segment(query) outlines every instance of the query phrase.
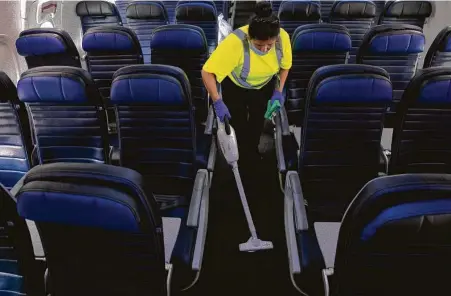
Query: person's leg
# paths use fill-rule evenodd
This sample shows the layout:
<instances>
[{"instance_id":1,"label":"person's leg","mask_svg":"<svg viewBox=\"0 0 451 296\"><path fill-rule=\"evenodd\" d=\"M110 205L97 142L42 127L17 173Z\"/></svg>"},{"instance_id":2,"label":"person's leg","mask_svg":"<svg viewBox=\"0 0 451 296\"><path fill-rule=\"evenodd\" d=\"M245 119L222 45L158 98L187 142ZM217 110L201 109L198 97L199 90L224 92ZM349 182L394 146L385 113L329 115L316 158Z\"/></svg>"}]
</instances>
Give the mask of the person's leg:
<instances>
[{"instance_id":1,"label":"person's leg","mask_svg":"<svg viewBox=\"0 0 451 296\"><path fill-rule=\"evenodd\" d=\"M249 123L248 123L250 130L249 135L249 143L252 153L256 155L258 154L258 145L260 137L263 127L264 119L264 115L266 111L267 107L268 100L270 100L274 90L275 85L275 81L274 79L262 88L258 90L254 90L249 98L248 102L249 116Z\"/></svg>"},{"instance_id":2,"label":"person's leg","mask_svg":"<svg viewBox=\"0 0 451 296\"><path fill-rule=\"evenodd\" d=\"M230 111L231 117L230 123L234 129L236 134L239 149L240 157L245 154L246 148L248 141L247 137L248 131L248 112L246 102L247 90L237 86L228 78L225 78L221 85L222 91L222 98Z\"/></svg>"}]
</instances>

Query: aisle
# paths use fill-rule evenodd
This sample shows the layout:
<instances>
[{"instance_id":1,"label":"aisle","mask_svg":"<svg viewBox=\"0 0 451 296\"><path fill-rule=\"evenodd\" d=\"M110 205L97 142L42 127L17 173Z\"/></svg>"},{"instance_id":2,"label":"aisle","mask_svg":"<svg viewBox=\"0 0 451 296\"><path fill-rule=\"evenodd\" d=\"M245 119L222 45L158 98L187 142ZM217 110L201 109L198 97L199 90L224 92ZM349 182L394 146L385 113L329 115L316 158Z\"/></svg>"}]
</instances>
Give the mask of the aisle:
<instances>
[{"instance_id":1,"label":"aisle","mask_svg":"<svg viewBox=\"0 0 451 296\"><path fill-rule=\"evenodd\" d=\"M275 161L265 165L254 165L251 172L242 171L242 177L251 210L260 238L264 240L272 240L275 249L251 253L238 252L238 244L247 241L250 236L239 197L233 177L229 169L225 170L218 167L213 182L210 198L210 206L209 225L203 269L198 287L193 291L195 295L230 295L234 293L251 293L248 295L296 295L289 278L284 231L283 212L283 196L279 188L278 176L275 170Z\"/></svg>"}]
</instances>

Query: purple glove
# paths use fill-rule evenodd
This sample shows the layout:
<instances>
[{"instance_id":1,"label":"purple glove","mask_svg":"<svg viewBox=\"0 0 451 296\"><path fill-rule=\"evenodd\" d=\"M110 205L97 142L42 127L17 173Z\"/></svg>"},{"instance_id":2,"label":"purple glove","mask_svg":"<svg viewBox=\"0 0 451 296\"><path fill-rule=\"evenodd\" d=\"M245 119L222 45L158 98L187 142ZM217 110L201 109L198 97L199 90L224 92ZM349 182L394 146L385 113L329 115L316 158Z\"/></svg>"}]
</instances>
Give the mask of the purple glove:
<instances>
[{"instance_id":1,"label":"purple glove","mask_svg":"<svg viewBox=\"0 0 451 296\"><path fill-rule=\"evenodd\" d=\"M213 103L213 105L214 109L217 117L218 117L221 122L224 122L226 117L229 119L231 118L230 112L229 111L227 107L221 98L217 100Z\"/></svg>"},{"instance_id":2,"label":"purple glove","mask_svg":"<svg viewBox=\"0 0 451 296\"><path fill-rule=\"evenodd\" d=\"M275 101L279 101L280 105L280 106L284 106L284 103L285 99L282 93L283 92L277 91L279 90L274 90L273 94L271 98L271 106Z\"/></svg>"}]
</instances>

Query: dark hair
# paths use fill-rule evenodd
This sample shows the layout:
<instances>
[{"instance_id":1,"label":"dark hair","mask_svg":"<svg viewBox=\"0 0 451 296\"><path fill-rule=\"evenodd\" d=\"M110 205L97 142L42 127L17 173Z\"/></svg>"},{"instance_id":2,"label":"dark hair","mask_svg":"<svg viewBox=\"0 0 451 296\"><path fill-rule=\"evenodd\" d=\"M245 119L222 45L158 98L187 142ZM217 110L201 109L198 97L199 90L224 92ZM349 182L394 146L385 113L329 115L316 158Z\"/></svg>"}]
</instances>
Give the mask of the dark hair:
<instances>
[{"instance_id":1,"label":"dark hair","mask_svg":"<svg viewBox=\"0 0 451 296\"><path fill-rule=\"evenodd\" d=\"M251 39L262 40L266 40L277 37L280 32L280 22L278 17L272 13L272 4L268 1L261 1L257 3L255 9L255 13L250 20L248 34Z\"/></svg>"}]
</instances>

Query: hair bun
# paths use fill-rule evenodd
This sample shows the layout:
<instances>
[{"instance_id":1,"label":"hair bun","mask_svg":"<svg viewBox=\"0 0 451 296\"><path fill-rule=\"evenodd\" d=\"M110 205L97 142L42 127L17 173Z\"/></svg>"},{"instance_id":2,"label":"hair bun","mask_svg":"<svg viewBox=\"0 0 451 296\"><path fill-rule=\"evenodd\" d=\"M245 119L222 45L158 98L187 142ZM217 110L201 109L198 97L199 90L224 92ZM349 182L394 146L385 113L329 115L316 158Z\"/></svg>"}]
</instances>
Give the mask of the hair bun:
<instances>
[{"instance_id":1,"label":"hair bun","mask_svg":"<svg viewBox=\"0 0 451 296\"><path fill-rule=\"evenodd\" d=\"M263 18L268 17L272 15L272 6L270 2L268 1L258 1L255 8L255 13L257 17L259 17Z\"/></svg>"}]
</instances>

